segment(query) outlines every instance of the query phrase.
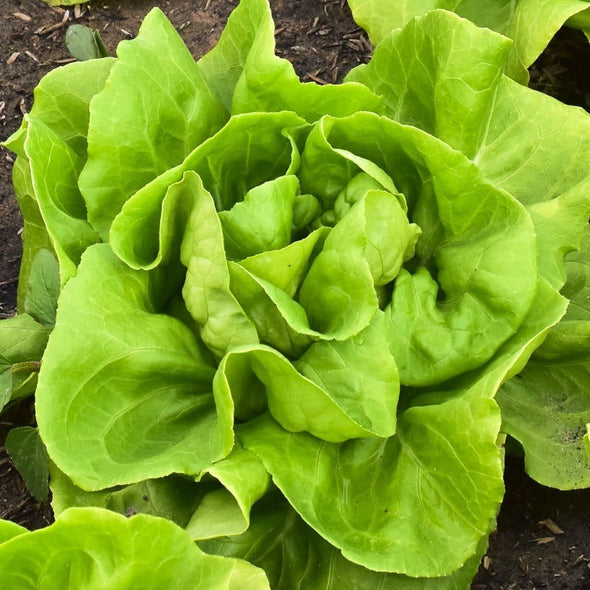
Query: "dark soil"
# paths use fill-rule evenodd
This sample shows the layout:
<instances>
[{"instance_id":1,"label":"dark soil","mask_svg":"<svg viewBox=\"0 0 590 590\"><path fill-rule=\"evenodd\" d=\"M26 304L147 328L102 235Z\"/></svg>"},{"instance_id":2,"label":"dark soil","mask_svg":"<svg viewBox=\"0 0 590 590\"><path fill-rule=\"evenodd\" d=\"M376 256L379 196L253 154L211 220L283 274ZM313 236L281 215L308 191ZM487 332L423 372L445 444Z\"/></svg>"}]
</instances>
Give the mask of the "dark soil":
<instances>
[{"instance_id":1,"label":"dark soil","mask_svg":"<svg viewBox=\"0 0 590 590\"><path fill-rule=\"evenodd\" d=\"M141 20L153 5L158 4L179 30L194 56L198 57L214 45L230 12L237 2L230 0L105 0L69 9L51 8L39 0L0 0L0 138L5 139L18 128L23 115L31 106L34 87L45 73L70 59L64 43L66 25L76 22L99 29L107 48L113 55L118 41L136 34ZM506 497L498 521L498 530L492 537L488 553L473 584L473 589L514 590L539 588L580 590L590 588L590 491L564 492L544 488L528 478L518 460L508 460L506 472ZM340 81L351 67L369 58L371 49L363 33L355 25L344 0L271 0L277 31L277 52L292 62L301 78L321 83ZM587 108L590 104L589 47L587 40L578 31L562 30L531 70L531 85L566 102ZM6 150L0 150L0 318L14 315L21 251L20 236L21 220L10 180L12 157ZM46 526L52 519L50 507L39 503L30 497L5 452L0 447L0 517L12 520L32 529ZM2 414L0 421L0 446L11 426L33 424L32 403L27 402Z\"/></svg>"}]
</instances>

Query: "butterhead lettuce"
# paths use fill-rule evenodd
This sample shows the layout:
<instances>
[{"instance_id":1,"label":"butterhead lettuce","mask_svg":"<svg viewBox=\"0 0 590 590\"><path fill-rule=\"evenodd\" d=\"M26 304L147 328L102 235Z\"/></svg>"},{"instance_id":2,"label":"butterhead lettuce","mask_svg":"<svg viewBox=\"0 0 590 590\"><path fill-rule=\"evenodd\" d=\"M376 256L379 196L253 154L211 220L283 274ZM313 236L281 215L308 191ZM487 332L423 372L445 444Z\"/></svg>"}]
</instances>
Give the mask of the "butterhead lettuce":
<instances>
[{"instance_id":1,"label":"butterhead lettuce","mask_svg":"<svg viewBox=\"0 0 590 590\"><path fill-rule=\"evenodd\" d=\"M342 85L301 84L290 64L274 55L273 24L266 0L243 0L231 16L216 48L196 62L160 9L149 12L136 39L120 43L116 57L74 64L52 72L40 83L34 108L8 145L17 153L17 191L29 222L24 229L29 258L49 245L58 261L61 287L55 324L43 356L36 397L38 428L49 455L55 510L90 505L170 517L208 552L247 559L265 569L273 588L467 587L482 555L502 497L502 417L495 396L501 386L518 372L566 310L564 257L581 244L589 213L587 155L590 150L590 124L586 115L522 87L503 75L510 41L445 11L435 10L384 37L369 64L352 70Z\"/></svg>"}]
</instances>

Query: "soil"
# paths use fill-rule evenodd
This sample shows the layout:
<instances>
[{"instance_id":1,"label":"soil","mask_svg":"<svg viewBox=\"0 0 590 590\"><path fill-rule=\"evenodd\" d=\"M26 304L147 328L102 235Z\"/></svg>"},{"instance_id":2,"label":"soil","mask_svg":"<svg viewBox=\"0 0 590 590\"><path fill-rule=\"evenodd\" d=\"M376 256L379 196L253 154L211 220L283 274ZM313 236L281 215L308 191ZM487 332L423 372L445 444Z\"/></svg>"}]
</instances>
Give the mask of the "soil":
<instances>
[{"instance_id":1,"label":"soil","mask_svg":"<svg viewBox=\"0 0 590 590\"><path fill-rule=\"evenodd\" d=\"M178 29L195 57L199 57L214 45L230 12L238 1L228 0L105 0L66 9L50 7L39 0L0 0L0 138L5 139L19 127L23 115L31 107L34 87L46 72L72 59L65 46L64 37L67 26L75 22L98 29L109 52L114 54L117 43L136 34L142 19L153 5L159 5ZM506 496L498 520L498 531L491 537L490 547L472 587L478 590L514 590L539 588L579 590L590 588L590 490L563 492L542 487L527 477L519 460L508 458L506 473ZM338 82L354 66L369 59L371 48L364 34L354 23L344 0L271 0L276 26L277 53L289 59L302 79L322 82ZM590 77L586 71L590 59L590 45L580 32L563 29L531 69L531 85L568 103L590 108ZM14 315L21 252L20 233L22 222L11 184L12 155L0 149L0 318ZM31 529L43 527L52 521L51 508L31 498L4 450L0 447L0 518L10 519ZM33 424L32 401L26 401L4 413L0 419L0 446L9 429L17 425Z\"/></svg>"}]
</instances>

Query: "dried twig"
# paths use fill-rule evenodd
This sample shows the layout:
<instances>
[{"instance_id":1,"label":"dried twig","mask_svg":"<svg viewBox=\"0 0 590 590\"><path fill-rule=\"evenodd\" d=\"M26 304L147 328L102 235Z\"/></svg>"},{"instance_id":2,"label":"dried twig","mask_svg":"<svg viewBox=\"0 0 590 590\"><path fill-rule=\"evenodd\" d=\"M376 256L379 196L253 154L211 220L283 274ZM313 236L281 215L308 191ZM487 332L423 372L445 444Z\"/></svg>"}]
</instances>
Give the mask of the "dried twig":
<instances>
[{"instance_id":1,"label":"dried twig","mask_svg":"<svg viewBox=\"0 0 590 590\"><path fill-rule=\"evenodd\" d=\"M306 77L317 83L317 84L324 85L328 84L328 82L317 75L320 72L314 73L309 73L304 77Z\"/></svg>"},{"instance_id":2,"label":"dried twig","mask_svg":"<svg viewBox=\"0 0 590 590\"><path fill-rule=\"evenodd\" d=\"M39 28L35 32L35 34L44 35L52 32L59 29L63 28L67 23L70 17L70 13L67 9L63 14L62 21L58 23L51 25L45 25Z\"/></svg>"},{"instance_id":3,"label":"dried twig","mask_svg":"<svg viewBox=\"0 0 590 590\"><path fill-rule=\"evenodd\" d=\"M18 277L15 277L8 280L0 282L0 287L9 285L17 283L19 279Z\"/></svg>"},{"instance_id":4,"label":"dried twig","mask_svg":"<svg viewBox=\"0 0 590 590\"><path fill-rule=\"evenodd\" d=\"M319 17L316 17L313 22L312 25L312 27L305 33L308 35L312 34L318 30L319 26Z\"/></svg>"},{"instance_id":5,"label":"dried twig","mask_svg":"<svg viewBox=\"0 0 590 590\"><path fill-rule=\"evenodd\" d=\"M26 49L25 53L27 56L37 63L40 63L40 60L31 52L27 50Z\"/></svg>"},{"instance_id":6,"label":"dried twig","mask_svg":"<svg viewBox=\"0 0 590 590\"><path fill-rule=\"evenodd\" d=\"M542 525L555 535L559 535L564 534L564 532L552 519L548 518L546 519L538 522Z\"/></svg>"},{"instance_id":7,"label":"dried twig","mask_svg":"<svg viewBox=\"0 0 590 590\"><path fill-rule=\"evenodd\" d=\"M6 61L6 65L10 65L16 61L20 54L20 52L13 52L10 56Z\"/></svg>"},{"instance_id":8,"label":"dried twig","mask_svg":"<svg viewBox=\"0 0 590 590\"><path fill-rule=\"evenodd\" d=\"M32 19L29 15L19 12L14 12L13 15L14 16L17 18L26 22L30 22Z\"/></svg>"}]
</instances>

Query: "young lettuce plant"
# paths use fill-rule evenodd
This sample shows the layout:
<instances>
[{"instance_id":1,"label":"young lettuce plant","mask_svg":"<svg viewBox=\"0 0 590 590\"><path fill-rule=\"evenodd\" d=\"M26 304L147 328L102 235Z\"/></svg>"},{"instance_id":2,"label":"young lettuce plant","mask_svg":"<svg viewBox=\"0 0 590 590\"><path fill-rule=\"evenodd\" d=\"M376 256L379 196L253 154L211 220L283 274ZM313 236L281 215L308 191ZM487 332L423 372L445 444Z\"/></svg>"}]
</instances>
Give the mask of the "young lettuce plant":
<instances>
[{"instance_id":1,"label":"young lettuce plant","mask_svg":"<svg viewBox=\"0 0 590 590\"><path fill-rule=\"evenodd\" d=\"M508 56L505 73L521 83L528 83L528 69L547 46L556 33L564 24L583 31L586 36L590 36L590 8L587 0L490 0L483 3L476 0L459 1L449 0L348 0L357 23L367 31L374 45L379 44L393 29L402 28L414 18L425 14L432 9L443 9L455 12L459 15L470 20L479 26L489 28L512 39L513 43Z\"/></svg>"},{"instance_id":2,"label":"young lettuce plant","mask_svg":"<svg viewBox=\"0 0 590 590\"><path fill-rule=\"evenodd\" d=\"M589 213L587 155L590 148L590 122L585 114L516 84L502 74L510 48L509 40L446 11L433 11L382 39L369 65L354 69L342 85L301 84L289 63L274 55L274 28L267 0L243 0L230 18L217 46L196 63L160 10L149 12L136 39L120 43L116 57L72 64L52 72L37 87L34 108L8 145L18 154L14 177L26 220L23 276L29 276L32 257L49 243L59 263L60 294L56 321L42 360L35 402L40 433L49 455L54 508L58 515L73 506L99 506L124 513L145 512L174 520L207 552L247 559L265 570L272 588L467 588L484 551L503 494L501 415L494 397L501 385L518 372L566 310L564 257L581 244Z\"/></svg>"}]
</instances>

